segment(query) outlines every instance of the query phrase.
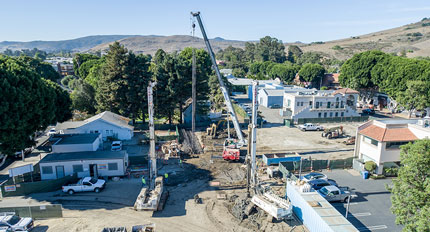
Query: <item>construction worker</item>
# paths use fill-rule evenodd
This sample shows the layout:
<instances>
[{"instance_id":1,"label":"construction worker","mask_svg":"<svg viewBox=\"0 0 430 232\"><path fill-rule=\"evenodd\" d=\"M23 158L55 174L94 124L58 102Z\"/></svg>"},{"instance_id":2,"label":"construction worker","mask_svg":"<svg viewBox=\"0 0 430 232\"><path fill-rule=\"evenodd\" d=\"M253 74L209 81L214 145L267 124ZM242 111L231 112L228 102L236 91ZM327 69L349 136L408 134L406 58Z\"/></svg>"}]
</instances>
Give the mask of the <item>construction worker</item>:
<instances>
[{"instance_id":1,"label":"construction worker","mask_svg":"<svg viewBox=\"0 0 430 232\"><path fill-rule=\"evenodd\" d=\"M164 176L166 184L167 182L168 184L168 173L165 173Z\"/></svg>"},{"instance_id":2,"label":"construction worker","mask_svg":"<svg viewBox=\"0 0 430 232\"><path fill-rule=\"evenodd\" d=\"M179 165L182 169L183 166L182 165L182 159L179 159Z\"/></svg>"},{"instance_id":3,"label":"construction worker","mask_svg":"<svg viewBox=\"0 0 430 232\"><path fill-rule=\"evenodd\" d=\"M144 176L142 176L142 180L143 186L146 186L146 181Z\"/></svg>"}]
</instances>

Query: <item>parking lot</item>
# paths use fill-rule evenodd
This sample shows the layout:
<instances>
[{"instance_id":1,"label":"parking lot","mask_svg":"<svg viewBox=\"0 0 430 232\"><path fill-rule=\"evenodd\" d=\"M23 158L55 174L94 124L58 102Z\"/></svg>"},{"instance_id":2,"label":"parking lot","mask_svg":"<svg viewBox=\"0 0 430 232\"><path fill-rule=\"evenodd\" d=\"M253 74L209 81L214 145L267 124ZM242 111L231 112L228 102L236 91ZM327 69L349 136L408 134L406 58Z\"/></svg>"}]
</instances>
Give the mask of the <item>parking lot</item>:
<instances>
[{"instance_id":1,"label":"parking lot","mask_svg":"<svg viewBox=\"0 0 430 232\"><path fill-rule=\"evenodd\" d=\"M336 180L339 186L348 186L356 196L351 199L349 210L348 220L360 231L388 231L392 232L397 231L401 231L402 227L395 224L395 215L391 213L390 208L391 206L390 193L386 190L385 185L391 185L391 178L376 180L369 179L365 180L354 170L334 170L332 171L324 171L328 178ZM333 203L333 206L343 215L345 215L347 203Z\"/></svg>"}]
</instances>

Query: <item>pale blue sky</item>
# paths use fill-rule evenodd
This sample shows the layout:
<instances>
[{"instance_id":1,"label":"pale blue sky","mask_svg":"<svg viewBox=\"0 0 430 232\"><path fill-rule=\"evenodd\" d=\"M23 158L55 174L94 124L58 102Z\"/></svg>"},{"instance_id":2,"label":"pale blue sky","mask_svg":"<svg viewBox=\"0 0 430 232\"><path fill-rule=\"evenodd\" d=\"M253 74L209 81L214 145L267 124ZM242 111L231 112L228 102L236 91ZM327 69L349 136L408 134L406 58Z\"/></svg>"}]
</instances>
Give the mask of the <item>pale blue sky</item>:
<instances>
[{"instance_id":1,"label":"pale blue sky","mask_svg":"<svg viewBox=\"0 0 430 232\"><path fill-rule=\"evenodd\" d=\"M190 11L201 11L202 15L209 37L222 37L226 39L247 40L256 40L266 35L273 36L286 42L301 41L306 42L334 40L373 32L419 21L424 17L430 17L430 0L424 0L282 0L236 0L219 0L215 1L195 0L151 0L123 0L119 1L104 0L0 0L0 41L61 40L99 34L166 35L190 34ZM196 35L201 36L200 31L196 31Z\"/></svg>"}]
</instances>

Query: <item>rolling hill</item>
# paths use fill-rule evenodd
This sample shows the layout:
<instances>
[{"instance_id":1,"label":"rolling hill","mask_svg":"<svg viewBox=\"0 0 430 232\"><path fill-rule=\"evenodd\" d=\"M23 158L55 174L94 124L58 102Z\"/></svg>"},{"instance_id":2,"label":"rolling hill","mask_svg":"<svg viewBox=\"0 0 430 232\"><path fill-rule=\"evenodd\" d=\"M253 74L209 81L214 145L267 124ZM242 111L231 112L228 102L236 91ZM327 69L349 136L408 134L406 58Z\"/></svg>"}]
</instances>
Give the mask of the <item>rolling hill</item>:
<instances>
[{"instance_id":1,"label":"rolling hill","mask_svg":"<svg viewBox=\"0 0 430 232\"><path fill-rule=\"evenodd\" d=\"M369 50L380 50L389 53L394 53L398 54L405 50L407 57L430 56L430 19L423 19L422 21L391 29L345 39L329 41L321 43L303 44L296 44L305 52L310 51L319 52L328 57L332 57L343 60L351 57L356 53L363 52Z\"/></svg>"},{"instance_id":2,"label":"rolling hill","mask_svg":"<svg viewBox=\"0 0 430 232\"><path fill-rule=\"evenodd\" d=\"M205 44L203 39L186 35L175 35L171 36L140 36L125 38L118 41L128 49L133 51L137 53L154 54L160 48L168 52L180 51L186 47L205 48ZM245 41L226 40L218 37L210 40L214 53L229 46L244 48L245 44ZM107 43L96 46L90 50L94 51L101 50L106 50L111 43Z\"/></svg>"},{"instance_id":3,"label":"rolling hill","mask_svg":"<svg viewBox=\"0 0 430 232\"><path fill-rule=\"evenodd\" d=\"M94 36L88 36L75 39L58 41L32 41L28 42L6 41L0 42L0 51L3 51L7 49L15 50L30 49L37 48L44 51L48 52L52 52L64 50L71 51L79 51L79 52L88 50L97 45L113 41L135 36L136 35L98 35Z\"/></svg>"}]
</instances>

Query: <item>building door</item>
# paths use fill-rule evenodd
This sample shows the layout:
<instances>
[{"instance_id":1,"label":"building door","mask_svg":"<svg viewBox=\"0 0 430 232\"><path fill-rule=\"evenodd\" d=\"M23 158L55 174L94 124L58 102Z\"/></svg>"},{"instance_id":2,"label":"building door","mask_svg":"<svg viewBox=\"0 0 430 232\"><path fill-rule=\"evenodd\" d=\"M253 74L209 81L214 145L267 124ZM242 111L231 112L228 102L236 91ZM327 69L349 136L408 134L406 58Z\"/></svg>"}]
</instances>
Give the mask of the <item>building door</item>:
<instances>
[{"instance_id":1,"label":"building door","mask_svg":"<svg viewBox=\"0 0 430 232\"><path fill-rule=\"evenodd\" d=\"M56 173L57 179L62 178L65 176L64 171L64 166L56 166Z\"/></svg>"},{"instance_id":2,"label":"building door","mask_svg":"<svg viewBox=\"0 0 430 232\"><path fill-rule=\"evenodd\" d=\"M89 166L90 172L90 176L93 177L98 178L98 173L97 164L90 164Z\"/></svg>"}]
</instances>

